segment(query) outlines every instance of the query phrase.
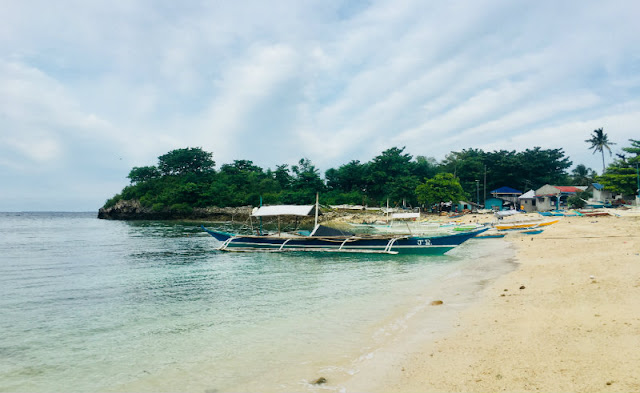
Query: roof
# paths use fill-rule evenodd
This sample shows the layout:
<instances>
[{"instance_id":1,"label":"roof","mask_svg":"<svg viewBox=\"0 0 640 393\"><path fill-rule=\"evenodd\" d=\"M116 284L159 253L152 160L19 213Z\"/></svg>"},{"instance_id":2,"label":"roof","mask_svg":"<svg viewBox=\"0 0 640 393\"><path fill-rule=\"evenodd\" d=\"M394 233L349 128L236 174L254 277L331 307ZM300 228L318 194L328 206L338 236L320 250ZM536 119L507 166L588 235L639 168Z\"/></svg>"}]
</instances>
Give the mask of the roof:
<instances>
[{"instance_id":1,"label":"roof","mask_svg":"<svg viewBox=\"0 0 640 393\"><path fill-rule=\"evenodd\" d=\"M517 198L521 199L534 199L535 197L535 192L534 190L530 190L528 191L522 195Z\"/></svg>"},{"instance_id":2,"label":"roof","mask_svg":"<svg viewBox=\"0 0 640 393\"><path fill-rule=\"evenodd\" d=\"M560 194L575 194L583 191L575 186L558 186L546 184L542 187L536 190L536 197L549 196L556 196Z\"/></svg>"},{"instance_id":3,"label":"roof","mask_svg":"<svg viewBox=\"0 0 640 393\"><path fill-rule=\"evenodd\" d=\"M522 194L522 192L521 191L508 187L504 186L490 192L492 194Z\"/></svg>"},{"instance_id":4,"label":"roof","mask_svg":"<svg viewBox=\"0 0 640 393\"><path fill-rule=\"evenodd\" d=\"M592 183L592 185L596 190L600 190L604 189L604 186L602 184L598 183Z\"/></svg>"},{"instance_id":5,"label":"roof","mask_svg":"<svg viewBox=\"0 0 640 393\"><path fill-rule=\"evenodd\" d=\"M276 205L272 206L263 206L253 209L252 216L256 217L290 215L291 216L309 216L314 213L315 205Z\"/></svg>"},{"instance_id":6,"label":"roof","mask_svg":"<svg viewBox=\"0 0 640 393\"><path fill-rule=\"evenodd\" d=\"M562 192L565 193L575 193L582 192L582 190L576 187L572 186L553 186Z\"/></svg>"}]
</instances>

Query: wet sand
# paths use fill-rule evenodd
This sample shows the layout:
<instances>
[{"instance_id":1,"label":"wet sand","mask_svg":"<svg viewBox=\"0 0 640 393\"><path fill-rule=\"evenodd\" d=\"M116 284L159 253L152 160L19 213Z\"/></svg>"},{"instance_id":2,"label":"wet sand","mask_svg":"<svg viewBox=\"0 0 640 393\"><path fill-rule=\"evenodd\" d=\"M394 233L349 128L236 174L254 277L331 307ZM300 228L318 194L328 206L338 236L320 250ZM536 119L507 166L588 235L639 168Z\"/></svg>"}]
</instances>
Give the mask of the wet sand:
<instances>
[{"instance_id":1,"label":"wet sand","mask_svg":"<svg viewBox=\"0 0 640 393\"><path fill-rule=\"evenodd\" d=\"M380 349L374 359L363 365L358 374L342 385L345 392L484 392L491 391L634 392L640 392L640 267L640 217L611 217L567 217L536 236L506 236L506 240L513 243L517 251L517 269L489 283L482 291L477 301L450 320L451 327L446 334L431 334L418 324L410 327L392 346ZM436 307L447 308L447 298L442 298L443 304Z\"/></svg>"}]
</instances>

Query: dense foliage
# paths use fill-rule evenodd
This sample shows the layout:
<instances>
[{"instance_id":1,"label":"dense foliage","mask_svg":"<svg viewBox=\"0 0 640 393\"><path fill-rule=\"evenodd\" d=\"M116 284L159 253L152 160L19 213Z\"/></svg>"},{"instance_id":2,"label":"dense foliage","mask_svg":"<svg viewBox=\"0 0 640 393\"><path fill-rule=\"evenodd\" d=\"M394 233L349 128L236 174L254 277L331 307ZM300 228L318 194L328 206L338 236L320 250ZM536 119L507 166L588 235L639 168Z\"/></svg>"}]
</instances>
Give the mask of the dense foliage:
<instances>
[{"instance_id":1,"label":"dense foliage","mask_svg":"<svg viewBox=\"0 0 640 393\"><path fill-rule=\"evenodd\" d=\"M595 178L600 183L607 189L615 193L631 197L638 194L638 169L640 166L640 140L629 139L632 146L621 148L627 154L620 154L614 162L608 166L604 174Z\"/></svg>"},{"instance_id":2,"label":"dense foliage","mask_svg":"<svg viewBox=\"0 0 640 393\"><path fill-rule=\"evenodd\" d=\"M324 204L362 204L383 206L388 198L393 205L415 206L457 199L475 200L477 187L483 187L486 174L486 192L505 185L526 190L547 184L567 184L571 180L566 171L572 164L561 149L528 149L522 152L508 151L485 152L476 148L449 153L442 163L425 156L412 157L404 148L393 147L384 151L369 162L352 161L337 168L328 169L322 178L320 172L309 159L301 158L296 165L279 165L274 169L264 169L247 160L237 160L229 164L224 164L216 171L212 154L197 148L177 149L160 156L156 166L133 167L128 176L131 182L121 193L108 200L104 207L114 206L118 201L137 199L142 205L158 211L168 209L187 213L192 207L258 205L261 196L265 204L312 204L318 191ZM429 188L440 187L438 192Z\"/></svg>"}]
</instances>

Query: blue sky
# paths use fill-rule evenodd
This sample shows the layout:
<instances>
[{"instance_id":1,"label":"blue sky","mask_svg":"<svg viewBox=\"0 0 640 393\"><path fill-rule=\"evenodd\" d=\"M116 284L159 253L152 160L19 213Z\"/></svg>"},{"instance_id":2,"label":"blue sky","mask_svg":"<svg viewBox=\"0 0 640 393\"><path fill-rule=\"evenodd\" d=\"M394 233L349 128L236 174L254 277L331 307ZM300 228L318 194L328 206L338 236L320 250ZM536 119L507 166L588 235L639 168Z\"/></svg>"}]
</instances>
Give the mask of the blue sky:
<instances>
[{"instance_id":1,"label":"blue sky","mask_svg":"<svg viewBox=\"0 0 640 393\"><path fill-rule=\"evenodd\" d=\"M418 0L362 1L154 1L22 1L0 1L0 196L0 211L43 210L94 211L128 183L126 177L133 166L156 165L157 157L175 148L200 147L213 153L217 166L245 158L266 169L308 157L322 172L355 159L366 162L387 148L406 146L407 153L443 159L447 153L468 148L520 150L534 147L563 148L572 161L601 171L601 156L591 154L585 141L594 129L603 127L618 152L631 138L640 139L640 1L432 1Z\"/></svg>"}]
</instances>

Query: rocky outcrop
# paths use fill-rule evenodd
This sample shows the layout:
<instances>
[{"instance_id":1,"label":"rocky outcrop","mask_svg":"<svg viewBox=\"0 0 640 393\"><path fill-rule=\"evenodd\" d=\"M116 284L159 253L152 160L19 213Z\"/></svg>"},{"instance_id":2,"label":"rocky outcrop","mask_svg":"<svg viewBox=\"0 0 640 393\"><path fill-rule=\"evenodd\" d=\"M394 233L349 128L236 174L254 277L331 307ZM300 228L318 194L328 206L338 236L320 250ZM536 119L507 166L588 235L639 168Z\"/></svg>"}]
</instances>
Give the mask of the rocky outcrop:
<instances>
[{"instance_id":1,"label":"rocky outcrop","mask_svg":"<svg viewBox=\"0 0 640 393\"><path fill-rule=\"evenodd\" d=\"M219 221L234 221L243 220L248 218L251 211L251 207L229 207L221 208L215 207L184 209L178 210L167 208L159 210L148 207L142 206L138 200L121 200L111 207L99 209L98 218L102 219L121 220L155 220L192 219Z\"/></svg>"}]
</instances>

